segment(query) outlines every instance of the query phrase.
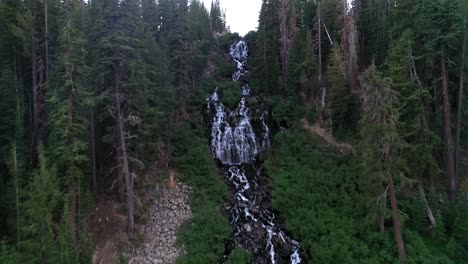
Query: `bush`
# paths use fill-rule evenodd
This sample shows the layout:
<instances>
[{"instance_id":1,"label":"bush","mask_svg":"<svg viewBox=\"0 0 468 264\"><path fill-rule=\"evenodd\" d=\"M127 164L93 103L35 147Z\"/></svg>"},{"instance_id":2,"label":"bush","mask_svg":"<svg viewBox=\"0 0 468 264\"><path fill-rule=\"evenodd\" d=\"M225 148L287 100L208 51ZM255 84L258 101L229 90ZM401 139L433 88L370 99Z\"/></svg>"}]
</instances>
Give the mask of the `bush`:
<instances>
[{"instance_id":1,"label":"bush","mask_svg":"<svg viewBox=\"0 0 468 264\"><path fill-rule=\"evenodd\" d=\"M250 263L251 259L251 253L241 248L237 248L233 250L227 259L226 264L246 264Z\"/></svg>"},{"instance_id":2,"label":"bush","mask_svg":"<svg viewBox=\"0 0 468 264\"><path fill-rule=\"evenodd\" d=\"M352 156L344 157L336 155L334 151L302 128L292 127L286 134L276 135L275 140L276 146L270 154L270 158L266 163L267 170L273 181L273 189L272 194L273 206L285 220L286 228L294 238L299 240L303 248L310 256L309 262L314 263L393 263L397 262L396 246L391 231L391 226L386 228L387 232L381 234L375 231L374 226L367 226L363 221L367 213L360 204L361 198L356 181L360 171L353 166L359 162ZM404 238L407 244L408 263L453 263L446 253L445 245L431 238L405 228ZM412 204L406 208L416 208L417 199L413 199Z\"/></svg>"},{"instance_id":3,"label":"bush","mask_svg":"<svg viewBox=\"0 0 468 264\"><path fill-rule=\"evenodd\" d=\"M190 202L193 214L192 219L178 230L177 239L178 246L184 246L188 257L182 256L178 258L177 263L216 263L223 257L225 242L231 236L231 229L228 219L222 212L222 207L227 198L228 192L225 184L218 175L216 165L214 161L209 155L207 149L207 142L203 138L203 133L192 127L186 124L180 127L172 141L174 146L173 156L175 165L180 172L181 180L193 187L193 191L190 197Z\"/></svg>"},{"instance_id":4,"label":"bush","mask_svg":"<svg viewBox=\"0 0 468 264\"><path fill-rule=\"evenodd\" d=\"M268 109L271 109L271 116L274 121L279 124L283 126L289 127L293 125L296 121L305 116L305 111L304 107L299 104L294 98L290 98L285 100L278 96L267 98L267 102L266 102Z\"/></svg>"}]
</instances>

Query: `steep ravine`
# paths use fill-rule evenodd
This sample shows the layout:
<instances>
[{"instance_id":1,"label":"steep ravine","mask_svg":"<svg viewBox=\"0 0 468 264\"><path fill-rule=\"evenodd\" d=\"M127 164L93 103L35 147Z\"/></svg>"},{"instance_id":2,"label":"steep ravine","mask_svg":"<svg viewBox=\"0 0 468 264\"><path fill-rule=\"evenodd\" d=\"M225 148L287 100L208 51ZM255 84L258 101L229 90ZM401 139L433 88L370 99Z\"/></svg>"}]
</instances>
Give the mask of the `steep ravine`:
<instances>
[{"instance_id":1,"label":"steep ravine","mask_svg":"<svg viewBox=\"0 0 468 264\"><path fill-rule=\"evenodd\" d=\"M231 56L236 64L236 70L233 74L233 80L239 83L239 103L236 109L230 110L222 102L222 92L217 87L207 99L205 118L210 130L210 149L213 156L218 162L220 171L230 189L232 196L229 209L230 219L234 233L234 237L226 246L226 257L235 247L241 247L252 253L252 263L305 263L304 257L300 253L300 243L286 235L271 208L271 198L268 178L263 167L263 161L258 156L270 148L270 130L267 123L268 111L261 106L250 109L248 104L252 91L246 76L248 55L248 45L243 39L232 44L230 51Z\"/></svg>"}]
</instances>

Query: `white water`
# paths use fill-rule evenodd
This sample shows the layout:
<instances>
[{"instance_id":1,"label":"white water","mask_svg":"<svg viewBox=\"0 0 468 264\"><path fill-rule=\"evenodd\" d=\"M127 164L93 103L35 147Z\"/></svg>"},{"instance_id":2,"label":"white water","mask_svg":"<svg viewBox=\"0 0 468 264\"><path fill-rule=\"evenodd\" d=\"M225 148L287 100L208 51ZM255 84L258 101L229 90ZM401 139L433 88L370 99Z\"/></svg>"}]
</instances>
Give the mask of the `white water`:
<instances>
[{"instance_id":1,"label":"white water","mask_svg":"<svg viewBox=\"0 0 468 264\"><path fill-rule=\"evenodd\" d=\"M295 264L302 263L299 254L299 243L286 236L282 230L275 223L275 215L267 209L259 208L255 198L251 201L247 192L252 190L249 180L241 164L251 164L259 153L269 149L271 145L270 138L270 130L266 121L269 112L265 111L260 115L261 133L258 138L252 127L251 120L251 112L247 105L247 99L251 94L251 87L245 83L241 89L241 98L237 108L231 111L222 105L220 91L217 89L207 97L207 107L208 111L216 110L212 121L211 136L211 153L224 164L229 166L227 170L227 177L236 190L235 196L236 202L231 211L231 223L235 228L235 237L243 231L241 221L250 221L260 224L265 231L266 235L264 242L270 263L275 264L278 258L273 240L277 236L291 248L290 263ZM242 81L245 74L248 56L248 45L243 39L231 45L230 53L237 66L232 78L236 81ZM251 180L254 185L254 191L259 187L256 180L260 175L260 169Z\"/></svg>"}]
</instances>

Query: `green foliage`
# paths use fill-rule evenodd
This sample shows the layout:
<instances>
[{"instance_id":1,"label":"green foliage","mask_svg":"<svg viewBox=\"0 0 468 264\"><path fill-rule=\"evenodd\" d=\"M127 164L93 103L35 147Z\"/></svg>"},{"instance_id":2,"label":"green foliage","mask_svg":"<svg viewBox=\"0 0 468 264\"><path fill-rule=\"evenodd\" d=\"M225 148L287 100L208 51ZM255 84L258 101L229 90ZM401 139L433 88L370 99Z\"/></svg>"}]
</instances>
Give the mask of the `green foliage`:
<instances>
[{"instance_id":1,"label":"green foliage","mask_svg":"<svg viewBox=\"0 0 468 264\"><path fill-rule=\"evenodd\" d=\"M312 33L308 31L306 34L306 39L303 45L304 47L304 56L298 64L294 68L295 74L300 87L300 93L303 98L307 100L312 97L317 90L317 82L315 79L317 75L318 67L318 63L314 51L313 46Z\"/></svg>"},{"instance_id":2,"label":"green foliage","mask_svg":"<svg viewBox=\"0 0 468 264\"><path fill-rule=\"evenodd\" d=\"M94 251L94 247L93 242L90 231L88 227L88 222L83 222L85 223L81 223L80 227L79 250L79 263L90 263L92 262L92 258Z\"/></svg>"},{"instance_id":3,"label":"green foliage","mask_svg":"<svg viewBox=\"0 0 468 264\"><path fill-rule=\"evenodd\" d=\"M22 262L33 263L38 263L42 262L46 259L55 259L59 255L60 251L56 246L54 241L55 233L55 225L54 220L58 215L62 199L62 193L60 192L56 169L48 166L42 150L39 151L39 168L34 174L32 179L28 185L27 190L27 195L23 210L25 218L22 229L23 233L22 240L18 243L21 253L28 252L28 254L22 254L21 258Z\"/></svg>"},{"instance_id":4,"label":"green foliage","mask_svg":"<svg viewBox=\"0 0 468 264\"><path fill-rule=\"evenodd\" d=\"M75 235L74 228L71 224L71 220L70 213L68 205L68 200L64 204L64 214L62 219L62 223L58 235L58 241L59 255L56 260L51 262L61 263L72 264L78 263L79 253L79 249L76 245L76 240Z\"/></svg>"},{"instance_id":5,"label":"green foliage","mask_svg":"<svg viewBox=\"0 0 468 264\"><path fill-rule=\"evenodd\" d=\"M225 263L228 264L246 264L251 263L251 253L241 248L235 248L229 255Z\"/></svg>"},{"instance_id":6,"label":"green foliage","mask_svg":"<svg viewBox=\"0 0 468 264\"><path fill-rule=\"evenodd\" d=\"M266 165L273 182L273 206L285 220L287 230L299 241L310 257L309 261L316 263L397 263L396 254L393 244L393 233L386 231L383 235L374 231L374 224L368 225L363 220L369 212L361 206L362 198L358 185L359 176L363 171L359 169L356 157L347 157L339 156L316 137L312 137L307 131L293 126L287 134L275 136L276 145L269 157ZM404 237L407 243L408 263L455 263L448 252L454 250L445 248L447 243L435 240L433 236L422 235L414 231L410 226L405 229ZM449 242L451 248L456 244ZM407 212L412 215L413 211Z\"/></svg>"},{"instance_id":7,"label":"green foliage","mask_svg":"<svg viewBox=\"0 0 468 264\"><path fill-rule=\"evenodd\" d=\"M227 33L217 37L218 44L218 48L220 52L220 53L224 53L230 49L231 45L234 41L237 41L240 37L238 33Z\"/></svg>"},{"instance_id":8,"label":"green foliage","mask_svg":"<svg viewBox=\"0 0 468 264\"><path fill-rule=\"evenodd\" d=\"M366 0L362 2L362 13L359 20L358 26L359 30L365 37L361 38L360 40L367 48L361 51L363 60L361 62L364 67L370 65L374 59L374 63L379 64L383 63L387 54L391 18L385 6L385 1ZM403 1L405 5L407 1Z\"/></svg>"},{"instance_id":9,"label":"green foliage","mask_svg":"<svg viewBox=\"0 0 468 264\"><path fill-rule=\"evenodd\" d=\"M7 146L15 136L15 130L16 124L15 120L16 114L16 104L18 99L18 88L15 79L14 73L11 69L7 68L2 68L0 74L0 93L3 95L0 100L0 110L2 111L2 115L0 117L0 148Z\"/></svg>"},{"instance_id":10,"label":"green foliage","mask_svg":"<svg viewBox=\"0 0 468 264\"><path fill-rule=\"evenodd\" d=\"M173 157L175 157L174 164L180 171L182 181L193 187L193 192L190 197L190 202L193 213L192 219L181 228L178 233L178 244L183 246L187 252L187 256L180 257L176 263L214 263L219 261L223 257L225 241L230 237L231 231L227 217L222 214L222 206L227 197L227 190L225 185L217 173L217 169L213 159L209 155L206 150L206 142L203 135L197 134L197 130L186 124L179 128L172 141L174 148Z\"/></svg>"},{"instance_id":11,"label":"green foliage","mask_svg":"<svg viewBox=\"0 0 468 264\"><path fill-rule=\"evenodd\" d=\"M361 95L362 105L362 111L360 123L359 160L362 172L359 178L359 186L362 193L363 204L368 209L368 219L369 223L376 223L391 216L386 199L388 191L388 187L390 177L394 178L397 186L403 184L406 179L402 173L403 169L401 156L399 154L401 149L405 142L401 138L397 128L399 115L398 108L398 93L391 89L392 80L383 76L381 72L377 71L375 65L371 65L361 76L361 82L363 91ZM401 219L402 215L397 216Z\"/></svg>"},{"instance_id":12,"label":"green foliage","mask_svg":"<svg viewBox=\"0 0 468 264\"><path fill-rule=\"evenodd\" d=\"M211 31L214 33L222 33L227 30L226 29L226 18L224 13L221 9L219 0L216 0L211 2L210 17Z\"/></svg>"},{"instance_id":13,"label":"green foliage","mask_svg":"<svg viewBox=\"0 0 468 264\"><path fill-rule=\"evenodd\" d=\"M404 155L407 163L412 165L407 168L409 177L414 178L422 177L421 174L430 166L433 173L437 168L433 153L440 141L436 133L431 131L426 114L426 110L430 105L432 100L429 89L423 87L415 69L416 59L413 55L414 51L414 35L411 31L407 30L402 33L400 38L390 48L387 64L386 63L388 75L392 80L391 88L399 93L398 97L400 114L399 121L399 132L404 140L408 143L405 147Z\"/></svg>"},{"instance_id":14,"label":"green foliage","mask_svg":"<svg viewBox=\"0 0 468 264\"><path fill-rule=\"evenodd\" d=\"M238 106L239 102L239 94L240 92L239 85L233 82L231 83L225 83L219 86L219 88L222 92L222 101L225 106L232 110L236 108Z\"/></svg>"},{"instance_id":15,"label":"green foliage","mask_svg":"<svg viewBox=\"0 0 468 264\"><path fill-rule=\"evenodd\" d=\"M426 207L424 203L424 201L421 195L417 195L414 202L414 208L412 208L411 215L410 214L411 219L410 223L414 229L415 230L422 233L426 232L429 230L430 224L429 220L427 217L426 211Z\"/></svg>"},{"instance_id":16,"label":"green foliage","mask_svg":"<svg viewBox=\"0 0 468 264\"><path fill-rule=\"evenodd\" d=\"M304 116L305 112L304 107L297 102L293 96L293 98L289 98L285 100L278 96L276 96L267 98L266 104L270 110L271 116L276 123L282 126L288 127L293 125L299 119Z\"/></svg>"},{"instance_id":17,"label":"green foliage","mask_svg":"<svg viewBox=\"0 0 468 264\"><path fill-rule=\"evenodd\" d=\"M19 253L16 250L16 249L8 245L7 244L5 241L1 241L0 244L0 263L7 264L17 264L21 263L19 259L20 259Z\"/></svg>"},{"instance_id":18,"label":"green foliage","mask_svg":"<svg viewBox=\"0 0 468 264\"><path fill-rule=\"evenodd\" d=\"M340 157L316 138L312 137L306 130L293 127L284 135L278 135L275 139L277 145L266 164L269 173L273 180L273 206L285 220L287 230L300 241L303 248L310 253L310 262L323 263L388 263L393 260L388 237L377 235L368 230L362 222L365 212L358 207L359 195L358 188L356 183L358 175L352 165L355 161L348 157Z\"/></svg>"},{"instance_id":19,"label":"green foliage","mask_svg":"<svg viewBox=\"0 0 468 264\"><path fill-rule=\"evenodd\" d=\"M466 194L465 193L461 195L461 196L456 207L456 216L454 224L454 235L457 240L457 244L458 242L467 252L468 250L468 199Z\"/></svg>"},{"instance_id":20,"label":"green foliage","mask_svg":"<svg viewBox=\"0 0 468 264\"><path fill-rule=\"evenodd\" d=\"M405 234L407 254L408 254L408 263L427 263L450 264L455 262L448 257L442 252L438 252L437 248L433 248L424 241L422 237L415 232L411 231L407 231Z\"/></svg>"},{"instance_id":21,"label":"green foliage","mask_svg":"<svg viewBox=\"0 0 468 264\"><path fill-rule=\"evenodd\" d=\"M330 101L329 105L331 113L332 127L334 132L338 133L350 127L351 109L351 97L349 84L346 79L346 75L344 67L343 53L340 46L336 45L333 49L331 54L330 63L328 70L330 85Z\"/></svg>"},{"instance_id":22,"label":"green foliage","mask_svg":"<svg viewBox=\"0 0 468 264\"><path fill-rule=\"evenodd\" d=\"M254 79L252 81L254 87L256 87L256 90L267 95L277 95L279 91L279 69L280 65L279 61L280 55L280 45L279 41L280 37L279 22L279 1L268 1L264 0L261 7L258 30L255 42L256 44L254 57L252 58L253 72Z\"/></svg>"}]
</instances>

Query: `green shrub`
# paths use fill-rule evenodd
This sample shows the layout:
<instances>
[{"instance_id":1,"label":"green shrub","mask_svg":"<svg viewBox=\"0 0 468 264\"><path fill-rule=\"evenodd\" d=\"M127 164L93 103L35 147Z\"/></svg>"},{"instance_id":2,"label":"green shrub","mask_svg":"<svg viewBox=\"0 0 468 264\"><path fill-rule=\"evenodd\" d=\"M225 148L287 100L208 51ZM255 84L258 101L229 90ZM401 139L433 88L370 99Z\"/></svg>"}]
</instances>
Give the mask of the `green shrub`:
<instances>
[{"instance_id":1,"label":"green shrub","mask_svg":"<svg viewBox=\"0 0 468 264\"><path fill-rule=\"evenodd\" d=\"M296 121L305 116L305 111L304 107L299 104L294 98L290 98L285 100L278 96L267 98L267 102L266 102L268 109L271 109L271 117L275 122L284 126L292 126Z\"/></svg>"},{"instance_id":2,"label":"green shrub","mask_svg":"<svg viewBox=\"0 0 468 264\"><path fill-rule=\"evenodd\" d=\"M345 157L337 155L336 151L325 145L322 141L300 127L293 127L285 134L275 136L275 143L276 147L272 150L266 163L267 170L273 181L272 199L274 208L285 221L287 231L296 239L300 240L302 248L310 255L309 263L397 263L397 254L391 226L387 226L385 234L378 233L375 226L370 226L364 223L366 213L361 204L361 198L357 184L357 178L360 172L353 164L359 164L355 157L349 156ZM426 237L405 227L404 238L407 244L408 263L454 263L446 254L445 245L430 237ZM418 208L418 200L414 198L406 208Z\"/></svg>"},{"instance_id":3,"label":"green shrub","mask_svg":"<svg viewBox=\"0 0 468 264\"><path fill-rule=\"evenodd\" d=\"M241 248L235 248L228 257L226 263L227 264L246 264L250 263L251 259L251 253L248 251Z\"/></svg>"},{"instance_id":4,"label":"green shrub","mask_svg":"<svg viewBox=\"0 0 468 264\"><path fill-rule=\"evenodd\" d=\"M209 155L207 149L207 142L203 138L203 133L188 125L184 125L176 132L177 136L172 141L174 146L174 150L173 154L175 166L180 172L181 180L193 187L193 191L190 196L190 204L192 209L193 217L178 230L177 239L178 246L183 246L187 252L187 256L182 256L178 258L177 263L216 263L223 257L225 242L230 236L232 231L227 218L222 212L222 207L226 199L228 194L226 186L218 174L215 162Z\"/></svg>"}]
</instances>

